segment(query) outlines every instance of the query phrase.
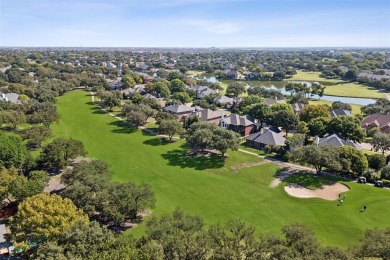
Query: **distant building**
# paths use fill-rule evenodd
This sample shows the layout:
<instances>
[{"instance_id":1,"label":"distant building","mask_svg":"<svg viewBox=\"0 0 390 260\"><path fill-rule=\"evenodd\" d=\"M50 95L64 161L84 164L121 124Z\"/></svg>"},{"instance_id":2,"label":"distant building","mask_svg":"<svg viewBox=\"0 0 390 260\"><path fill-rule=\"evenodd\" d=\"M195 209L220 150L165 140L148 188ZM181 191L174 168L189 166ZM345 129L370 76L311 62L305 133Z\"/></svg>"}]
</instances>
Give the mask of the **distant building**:
<instances>
[{"instance_id":1,"label":"distant building","mask_svg":"<svg viewBox=\"0 0 390 260\"><path fill-rule=\"evenodd\" d=\"M176 115L178 118L178 120L180 120L184 117L188 117L190 115L194 112L195 112L195 108L193 107L188 107L184 105L171 105L169 106L164 108L163 111L169 113Z\"/></svg>"},{"instance_id":2,"label":"distant building","mask_svg":"<svg viewBox=\"0 0 390 260\"><path fill-rule=\"evenodd\" d=\"M220 110L214 111L209 109L205 109L201 111L197 111L192 114L196 115L199 119L200 121L205 122L210 122L215 124L218 125L221 119L226 111L224 110Z\"/></svg>"},{"instance_id":3,"label":"distant building","mask_svg":"<svg viewBox=\"0 0 390 260\"><path fill-rule=\"evenodd\" d=\"M274 98L266 98L264 99L264 103L270 106L274 105L275 104L286 104L286 101L284 100L278 100L278 98L276 97Z\"/></svg>"},{"instance_id":4,"label":"distant building","mask_svg":"<svg viewBox=\"0 0 390 260\"><path fill-rule=\"evenodd\" d=\"M206 86L194 85L196 86L189 87L189 89L194 90L196 94L196 98L199 99L212 94L218 94L219 92L218 90L210 89L210 88Z\"/></svg>"}]
</instances>

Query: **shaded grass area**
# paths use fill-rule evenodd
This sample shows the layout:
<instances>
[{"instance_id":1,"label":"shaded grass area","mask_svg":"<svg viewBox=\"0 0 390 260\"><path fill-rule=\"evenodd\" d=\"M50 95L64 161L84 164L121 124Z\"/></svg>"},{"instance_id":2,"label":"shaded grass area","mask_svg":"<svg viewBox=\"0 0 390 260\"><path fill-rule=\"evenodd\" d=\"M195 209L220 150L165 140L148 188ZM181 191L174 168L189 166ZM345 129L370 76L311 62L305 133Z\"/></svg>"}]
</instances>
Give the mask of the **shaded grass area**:
<instances>
[{"instance_id":1,"label":"shaded grass area","mask_svg":"<svg viewBox=\"0 0 390 260\"><path fill-rule=\"evenodd\" d=\"M334 202L317 199L299 199L288 196L281 185L275 188L268 187L280 167L272 163L264 163L253 167L241 168L234 166L263 162L261 158L240 152L229 151L226 158L218 156L200 157L188 155L184 141L166 142L155 136L129 126L101 112L95 108L86 92L77 90L58 98L58 110L62 116L59 124L52 126L54 137L74 138L83 141L89 157L103 160L109 164L113 173L113 181L124 182L131 180L138 183L145 182L150 184L156 196L156 206L151 215L156 216L170 212L178 207L189 213L202 217L207 225L233 218L238 218L255 227L258 233L273 233L278 235L282 226L297 222L304 223L315 232L321 242L327 245L346 247L357 242L367 228L382 228L389 225L390 212L389 201L390 191L383 189L377 189L367 185L359 185L355 183L347 183L351 190L348 195L348 202L342 207L335 207ZM139 237L144 234L145 221L136 228L129 230L125 233ZM365 203L369 210L361 214L360 209Z\"/></svg>"},{"instance_id":2,"label":"shaded grass area","mask_svg":"<svg viewBox=\"0 0 390 260\"><path fill-rule=\"evenodd\" d=\"M290 184L294 183L304 187L308 189L312 189L313 190L318 189L325 185L331 185L337 182L342 180L342 179L330 176L322 175L320 176L312 174L302 173L297 173L299 174L294 174L287 177L283 179L282 183Z\"/></svg>"}]
</instances>

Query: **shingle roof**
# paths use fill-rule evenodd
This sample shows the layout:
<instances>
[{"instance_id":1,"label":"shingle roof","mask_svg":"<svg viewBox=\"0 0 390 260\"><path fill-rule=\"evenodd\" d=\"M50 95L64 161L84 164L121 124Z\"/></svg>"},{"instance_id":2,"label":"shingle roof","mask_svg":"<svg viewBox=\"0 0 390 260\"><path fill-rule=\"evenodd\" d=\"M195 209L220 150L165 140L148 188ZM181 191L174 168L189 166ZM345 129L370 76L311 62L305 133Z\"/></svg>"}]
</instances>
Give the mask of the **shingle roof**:
<instances>
[{"instance_id":1,"label":"shingle roof","mask_svg":"<svg viewBox=\"0 0 390 260\"><path fill-rule=\"evenodd\" d=\"M285 146L285 142L286 140L283 136L282 134L278 133L275 132L270 129L262 129L262 131L257 133L255 133L247 137L246 139L249 140L259 143L267 145L272 145Z\"/></svg>"},{"instance_id":2,"label":"shingle roof","mask_svg":"<svg viewBox=\"0 0 390 260\"><path fill-rule=\"evenodd\" d=\"M184 105L171 105L169 106L164 108L164 110L169 112L176 113L183 113L188 112L188 113L196 111L194 107L188 107Z\"/></svg>"},{"instance_id":3,"label":"shingle roof","mask_svg":"<svg viewBox=\"0 0 390 260\"><path fill-rule=\"evenodd\" d=\"M343 146L350 146L354 147L359 150L361 150L361 147L357 144L353 142L344 140L339 137L338 135L334 134L323 138L319 138L317 144L320 145L329 145L338 147Z\"/></svg>"},{"instance_id":4,"label":"shingle roof","mask_svg":"<svg viewBox=\"0 0 390 260\"><path fill-rule=\"evenodd\" d=\"M351 112L347 110L338 109L334 109L330 111L330 114L333 119L333 117L346 116L352 116Z\"/></svg>"},{"instance_id":5,"label":"shingle roof","mask_svg":"<svg viewBox=\"0 0 390 260\"><path fill-rule=\"evenodd\" d=\"M233 113L228 116L223 118L223 119L226 123L230 125L234 125L239 126L239 125L244 126L249 126L254 124L254 122L249 120L246 116L241 116L237 114Z\"/></svg>"},{"instance_id":6,"label":"shingle roof","mask_svg":"<svg viewBox=\"0 0 390 260\"><path fill-rule=\"evenodd\" d=\"M279 103L285 104L287 102L284 100L280 100L273 98L265 98L264 101L264 103L270 106L274 104Z\"/></svg>"},{"instance_id":7,"label":"shingle roof","mask_svg":"<svg viewBox=\"0 0 390 260\"><path fill-rule=\"evenodd\" d=\"M224 110L220 110L214 111L209 109L205 109L205 110L198 112L196 114L200 119L202 121L207 121L215 119L222 118L223 115L225 111Z\"/></svg>"},{"instance_id":8,"label":"shingle roof","mask_svg":"<svg viewBox=\"0 0 390 260\"><path fill-rule=\"evenodd\" d=\"M233 103L234 99L223 95L219 95L221 96L218 96L213 100L217 103L225 104L228 103Z\"/></svg>"},{"instance_id":9,"label":"shingle roof","mask_svg":"<svg viewBox=\"0 0 390 260\"><path fill-rule=\"evenodd\" d=\"M373 114L366 117L362 120L362 127L368 127L374 124L378 127L383 131L389 128L390 124L390 115L377 114Z\"/></svg>"}]
</instances>

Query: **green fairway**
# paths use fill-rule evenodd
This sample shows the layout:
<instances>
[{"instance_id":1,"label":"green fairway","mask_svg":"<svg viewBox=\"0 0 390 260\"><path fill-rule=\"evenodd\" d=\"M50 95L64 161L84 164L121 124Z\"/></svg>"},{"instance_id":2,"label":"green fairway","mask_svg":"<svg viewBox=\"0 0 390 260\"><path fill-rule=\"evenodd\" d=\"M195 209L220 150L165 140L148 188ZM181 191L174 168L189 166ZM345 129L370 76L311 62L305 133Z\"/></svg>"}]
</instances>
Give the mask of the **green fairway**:
<instances>
[{"instance_id":1,"label":"green fairway","mask_svg":"<svg viewBox=\"0 0 390 260\"><path fill-rule=\"evenodd\" d=\"M327 245L337 245L343 247L357 242L366 228L389 226L390 210L390 191L352 183L347 183L351 188L343 207L336 207L337 202L318 199L300 199L292 197L285 193L282 184L275 188L268 187L280 167L271 163L265 163L260 158L240 152L229 152L226 161L219 157L190 157L186 155L186 149L183 141L172 143L161 142L159 138L134 129L102 112L94 106L88 93L79 90L68 93L58 99L58 109L62 116L59 125L53 125L53 131L56 137L71 137L83 141L90 157L108 162L114 174L112 180L120 182L130 180L149 183L155 192L157 200L153 215L170 212L178 206L187 212L201 216L209 224L233 218L239 218L255 226L258 233L272 233L279 234L282 226L290 223L299 222L307 224L317 235L320 241ZM143 224L128 232L139 235L143 232ZM368 205L368 210L362 214L360 210L364 204Z\"/></svg>"},{"instance_id":2,"label":"green fairway","mask_svg":"<svg viewBox=\"0 0 390 260\"><path fill-rule=\"evenodd\" d=\"M343 81L339 79L328 79L320 77L321 72L309 72L300 70L296 70L297 74L294 75L290 78L286 80L289 81L310 81L325 82L335 84L338 82Z\"/></svg>"},{"instance_id":3,"label":"green fairway","mask_svg":"<svg viewBox=\"0 0 390 260\"><path fill-rule=\"evenodd\" d=\"M382 93L379 91L373 88L359 84L353 83L347 83L343 84L340 84L328 86L325 89L325 95L326 95L349 97L373 98L383 98L385 97L384 93Z\"/></svg>"},{"instance_id":4,"label":"green fairway","mask_svg":"<svg viewBox=\"0 0 390 260\"><path fill-rule=\"evenodd\" d=\"M383 98L386 96L381 92L376 89L370 87L355 83L350 83L336 84L343 81L342 79L328 79L320 77L321 72L308 72L300 70L297 70L297 74L290 78L285 80L290 81L311 81L318 82L326 86L325 93L323 94L334 96L350 97L371 98Z\"/></svg>"}]
</instances>

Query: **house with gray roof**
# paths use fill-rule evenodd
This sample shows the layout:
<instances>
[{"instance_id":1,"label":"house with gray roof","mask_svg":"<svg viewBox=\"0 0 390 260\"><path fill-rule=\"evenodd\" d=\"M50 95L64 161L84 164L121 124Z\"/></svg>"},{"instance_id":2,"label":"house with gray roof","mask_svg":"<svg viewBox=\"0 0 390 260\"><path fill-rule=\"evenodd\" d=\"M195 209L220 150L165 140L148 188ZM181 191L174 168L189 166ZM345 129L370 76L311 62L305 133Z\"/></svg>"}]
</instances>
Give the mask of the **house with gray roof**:
<instances>
[{"instance_id":1,"label":"house with gray roof","mask_svg":"<svg viewBox=\"0 0 390 260\"><path fill-rule=\"evenodd\" d=\"M163 109L164 112L170 113L176 115L180 121L183 117L187 117L190 115L194 112L195 112L195 107L188 107L184 105L171 105L164 108Z\"/></svg>"},{"instance_id":2,"label":"house with gray roof","mask_svg":"<svg viewBox=\"0 0 390 260\"><path fill-rule=\"evenodd\" d=\"M284 100L278 100L278 98L276 97L274 98L266 98L264 99L264 103L268 105L269 106L271 106L275 104L286 104L286 101Z\"/></svg>"},{"instance_id":3,"label":"house with gray roof","mask_svg":"<svg viewBox=\"0 0 390 260\"><path fill-rule=\"evenodd\" d=\"M331 111L330 109L330 114L331 118L342 116L352 116L352 115L351 111L339 109L332 109Z\"/></svg>"},{"instance_id":4,"label":"house with gray roof","mask_svg":"<svg viewBox=\"0 0 390 260\"><path fill-rule=\"evenodd\" d=\"M350 146L354 147L359 150L363 149L357 144L351 141L348 141L341 138L336 134L333 134L322 138L317 137L316 140L316 144L319 145L329 145L338 147L345 146Z\"/></svg>"},{"instance_id":5,"label":"house with gray roof","mask_svg":"<svg viewBox=\"0 0 390 260\"><path fill-rule=\"evenodd\" d=\"M19 95L15 93L1 93L0 96L0 101L6 101L17 104L21 103L21 101L19 99Z\"/></svg>"},{"instance_id":6,"label":"house with gray roof","mask_svg":"<svg viewBox=\"0 0 390 260\"><path fill-rule=\"evenodd\" d=\"M293 103L295 104L291 104L291 105L293 109L295 114L298 115L305 106L305 104L299 103Z\"/></svg>"},{"instance_id":7,"label":"house with gray roof","mask_svg":"<svg viewBox=\"0 0 390 260\"><path fill-rule=\"evenodd\" d=\"M220 110L214 111L209 109L205 109L201 111L197 111L192 114L196 115L199 119L200 121L205 122L209 122L218 125L221 119L224 115L227 112L224 110Z\"/></svg>"},{"instance_id":8,"label":"house with gray roof","mask_svg":"<svg viewBox=\"0 0 390 260\"><path fill-rule=\"evenodd\" d=\"M252 120L247 116L241 116L237 114L233 113L227 116L223 115L220 121L219 125L223 128L234 131L242 136L247 136L254 132L256 128L256 127L253 120Z\"/></svg>"},{"instance_id":9,"label":"house with gray roof","mask_svg":"<svg viewBox=\"0 0 390 260\"><path fill-rule=\"evenodd\" d=\"M120 80L122 80L119 76L118 78L114 80L110 79L105 79L109 86L108 88L111 90L121 89L122 85L122 81Z\"/></svg>"},{"instance_id":10,"label":"house with gray roof","mask_svg":"<svg viewBox=\"0 0 390 260\"><path fill-rule=\"evenodd\" d=\"M254 133L247 137L246 139L246 143L247 145L262 149L263 148L267 145L272 146L285 146L286 144L285 143L286 139L279 131L279 133L275 131L274 132L272 128L263 128L259 131L261 132Z\"/></svg>"},{"instance_id":11,"label":"house with gray roof","mask_svg":"<svg viewBox=\"0 0 390 260\"><path fill-rule=\"evenodd\" d=\"M218 94L219 92L220 91L216 90L210 88L206 86L194 85L196 86L189 87L189 89L194 90L196 94L196 98L198 98L199 99L212 94Z\"/></svg>"}]
</instances>

